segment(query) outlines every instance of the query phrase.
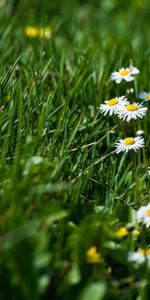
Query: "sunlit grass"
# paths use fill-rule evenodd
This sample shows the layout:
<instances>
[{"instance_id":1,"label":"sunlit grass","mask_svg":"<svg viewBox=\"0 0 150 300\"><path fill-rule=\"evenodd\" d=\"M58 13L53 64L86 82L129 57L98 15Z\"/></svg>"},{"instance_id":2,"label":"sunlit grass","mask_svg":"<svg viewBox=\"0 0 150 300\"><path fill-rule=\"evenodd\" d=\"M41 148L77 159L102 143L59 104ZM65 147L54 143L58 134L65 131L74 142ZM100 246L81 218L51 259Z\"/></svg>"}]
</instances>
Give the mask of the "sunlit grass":
<instances>
[{"instance_id":1,"label":"sunlit grass","mask_svg":"<svg viewBox=\"0 0 150 300\"><path fill-rule=\"evenodd\" d=\"M105 1L57 1L53 3L36 1L4 2L0 12L0 58L0 134L1 138L0 153L0 274L1 285L0 300L50 299L72 300L129 299L146 300L149 287L149 228L145 228L145 214L140 224L136 214L140 207L148 205L150 196L149 161L149 128L150 124L149 102L140 98L139 93L144 92L149 93L150 59L149 52L149 28L148 1L126 1L109 0ZM137 102L147 107L147 114L140 120L125 122L114 116L103 115L98 107L106 101L123 95L130 99L132 103ZM136 153L116 153L115 146L120 139L135 137L138 130L143 130L145 146ZM111 80L112 72L132 65L141 70L134 81L117 84ZM138 255L140 248L143 252L139 254L145 264L131 263L129 253ZM25 31L27 26L44 30L35 36L28 36ZM51 28L49 38L43 38L45 33L44 28Z\"/></svg>"}]
</instances>

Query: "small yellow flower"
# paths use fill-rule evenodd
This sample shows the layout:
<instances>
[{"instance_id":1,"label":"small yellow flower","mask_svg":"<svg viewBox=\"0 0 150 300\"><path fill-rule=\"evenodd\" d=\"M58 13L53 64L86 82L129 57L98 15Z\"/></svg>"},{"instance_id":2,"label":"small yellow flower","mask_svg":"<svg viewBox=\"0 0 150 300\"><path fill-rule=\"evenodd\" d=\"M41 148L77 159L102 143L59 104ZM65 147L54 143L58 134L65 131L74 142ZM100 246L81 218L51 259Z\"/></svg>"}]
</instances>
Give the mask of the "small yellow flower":
<instances>
[{"instance_id":1,"label":"small yellow flower","mask_svg":"<svg viewBox=\"0 0 150 300\"><path fill-rule=\"evenodd\" d=\"M134 229L131 233L133 237L138 237L136 236L140 235L140 231L136 229Z\"/></svg>"},{"instance_id":2,"label":"small yellow flower","mask_svg":"<svg viewBox=\"0 0 150 300\"><path fill-rule=\"evenodd\" d=\"M45 27L39 29L39 33L38 33L41 38L45 38L48 39L50 38L52 34L52 30L51 27L46 27L44 28Z\"/></svg>"},{"instance_id":3,"label":"small yellow flower","mask_svg":"<svg viewBox=\"0 0 150 300\"><path fill-rule=\"evenodd\" d=\"M37 27L27 26L25 29L25 33L27 37L32 38L34 38L38 36L39 32L38 28Z\"/></svg>"},{"instance_id":4,"label":"small yellow flower","mask_svg":"<svg viewBox=\"0 0 150 300\"><path fill-rule=\"evenodd\" d=\"M97 247L93 246L87 250L86 254L87 258L87 262L91 264L97 263L99 262L101 258L101 254L99 252L98 253L96 248Z\"/></svg>"},{"instance_id":5,"label":"small yellow flower","mask_svg":"<svg viewBox=\"0 0 150 300\"><path fill-rule=\"evenodd\" d=\"M116 233L117 236L121 238L122 237L124 237L128 235L129 234L128 230L124 227L122 227L119 229L118 230Z\"/></svg>"},{"instance_id":6,"label":"small yellow flower","mask_svg":"<svg viewBox=\"0 0 150 300\"><path fill-rule=\"evenodd\" d=\"M48 39L51 37L52 31L51 27L42 27L40 28L31 26L27 26L25 29L25 33L27 37L32 38L38 37Z\"/></svg>"}]
</instances>

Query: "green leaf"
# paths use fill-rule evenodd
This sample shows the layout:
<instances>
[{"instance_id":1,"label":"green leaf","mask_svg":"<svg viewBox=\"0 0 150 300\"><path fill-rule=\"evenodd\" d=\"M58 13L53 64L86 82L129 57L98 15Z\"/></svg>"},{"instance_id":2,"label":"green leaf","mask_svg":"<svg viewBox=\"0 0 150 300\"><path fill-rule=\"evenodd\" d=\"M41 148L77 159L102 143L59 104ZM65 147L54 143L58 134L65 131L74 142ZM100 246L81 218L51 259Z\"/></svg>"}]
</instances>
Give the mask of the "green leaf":
<instances>
[{"instance_id":1,"label":"green leaf","mask_svg":"<svg viewBox=\"0 0 150 300\"><path fill-rule=\"evenodd\" d=\"M76 284L78 284L80 282L81 278L80 271L77 264L75 262L72 266L72 268L68 274L67 278L69 283L73 285Z\"/></svg>"},{"instance_id":2,"label":"green leaf","mask_svg":"<svg viewBox=\"0 0 150 300\"><path fill-rule=\"evenodd\" d=\"M79 299L80 300L102 300L104 297L106 293L106 288L107 288L105 283L103 282L96 282L91 284L86 287L85 288L81 293Z\"/></svg>"}]
</instances>

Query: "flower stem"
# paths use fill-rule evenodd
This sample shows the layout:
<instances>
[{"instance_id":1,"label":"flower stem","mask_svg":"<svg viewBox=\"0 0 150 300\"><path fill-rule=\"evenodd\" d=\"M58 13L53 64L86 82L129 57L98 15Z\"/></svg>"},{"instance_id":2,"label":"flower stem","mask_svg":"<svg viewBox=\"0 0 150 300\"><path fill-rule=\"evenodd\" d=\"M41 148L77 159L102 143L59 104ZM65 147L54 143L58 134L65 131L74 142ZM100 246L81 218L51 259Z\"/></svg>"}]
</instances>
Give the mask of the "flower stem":
<instances>
[{"instance_id":1,"label":"flower stem","mask_svg":"<svg viewBox=\"0 0 150 300\"><path fill-rule=\"evenodd\" d=\"M137 165L135 153L132 153L133 169L133 178L135 183L134 194L134 198L136 204L137 200L139 188L138 172L138 165Z\"/></svg>"}]
</instances>

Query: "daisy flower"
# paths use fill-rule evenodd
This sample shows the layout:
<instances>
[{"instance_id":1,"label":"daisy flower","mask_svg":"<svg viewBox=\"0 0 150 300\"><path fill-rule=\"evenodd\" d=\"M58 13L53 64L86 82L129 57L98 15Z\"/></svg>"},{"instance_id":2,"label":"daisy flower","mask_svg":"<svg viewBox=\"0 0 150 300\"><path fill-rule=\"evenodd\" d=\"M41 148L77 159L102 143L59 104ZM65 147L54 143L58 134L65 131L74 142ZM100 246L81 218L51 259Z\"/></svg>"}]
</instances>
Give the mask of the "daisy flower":
<instances>
[{"instance_id":1,"label":"daisy flower","mask_svg":"<svg viewBox=\"0 0 150 300\"><path fill-rule=\"evenodd\" d=\"M132 119L136 120L138 118L142 119L146 114L147 108L148 107L143 107L142 104L136 103L130 104L130 103L124 106L120 106L118 111L118 115L120 119L126 120L127 122L131 120Z\"/></svg>"},{"instance_id":2,"label":"daisy flower","mask_svg":"<svg viewBox=\"0 0 150 300\"><path fill-rule=\"evenodd\" d=\"M143 223L146 227L150 227L150 202L148 205L144 206L142 206L137 210L136 217L138 221Z\"/></svg>"},{"instance_id":3,"label":"daisy flower","mask_svg":"<svg viewBox=\"0 0 150 300\"><path fill-rule=\"evenodd\" d=\"M138 149L143 147L144 145L144 139L142 137L138 136L134 138L132 137L127 137L123 139L119 140L120 141L115 144L116 148L116 153L125 152L129 152L127 151L134 150L136 152Z\"/></svg>"},{"instance_id":4,"label":"daisy flower","mask_svg":"<svg viewBox=\"0 0 150 300\"><path fill-rule=\"evenodd\" d=\"M149 101L150 99L150 92L146 92L144 91L139 94L139 98L144 100Z\"/></svg>"},{"instance_id":5,"label":"daisy flower","mask_svg":"<svg viewBox=\"0 0 150 300\"><path fill-rule=\"evenodd\" d=\"M138 252L129 252L128 259L128 261L133 262L140 264L146 262L146 261L150 262L150 248L146 249L139 248L137 251Z\"/></svg>"},{"instance_id":6,"label":"daisy flower","mask_svg":"<svg viewBox=\"0 0 150 300\"><path fill-rule=\"evenodd\" d=\"M101 104L100 107L99 106L101 112L105 114L103 115L109 114L111 116L112 114L116 114L118 113L118 109L120 105L126 105L128 103L127 98L124 97L126 96L120 96L122 97L118 97L108 100L105 101L105 104Z\"/></svg>"},{"instance_id":7,"label":"daisy flower","mask_svg":"<svg viewBox=\"0 0 150 300\"><path fill-rule=\"evenodd\" d=\"M115 81L118 85L123 79L128 82L135 80L134 75L139 74L139 70L135 67L131 66L127 68L122 68L118 71L113 72L111 75L111 80Z\"/></svg>"}]
</instances>

